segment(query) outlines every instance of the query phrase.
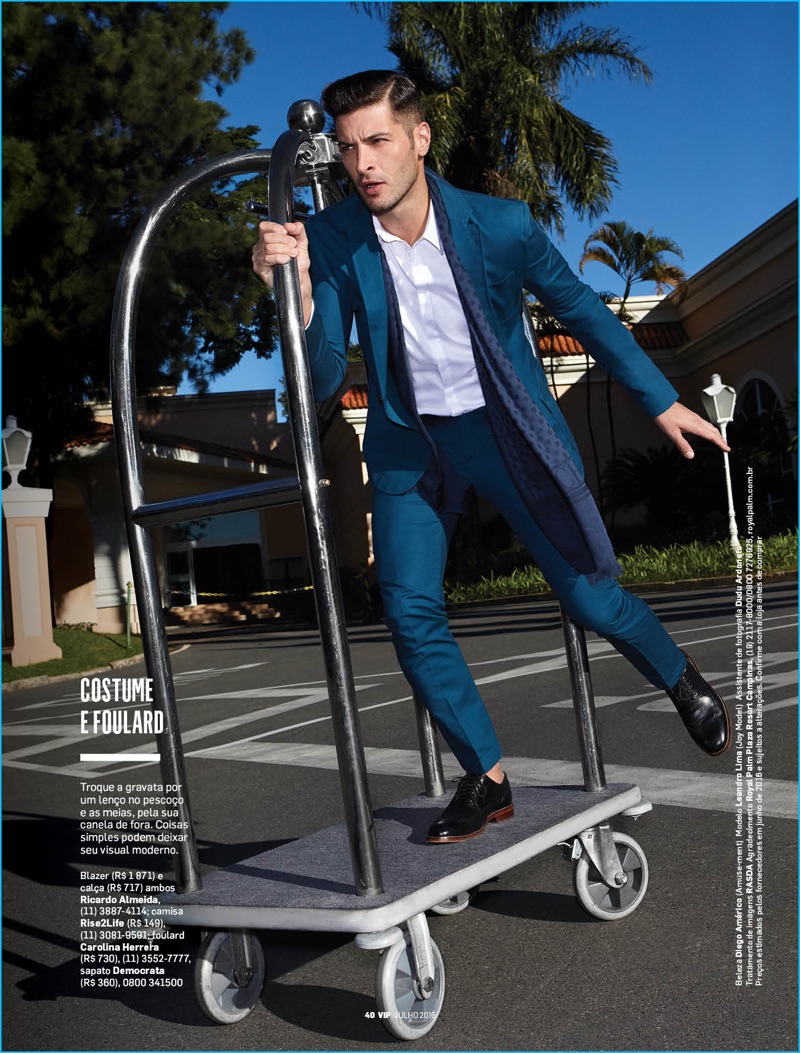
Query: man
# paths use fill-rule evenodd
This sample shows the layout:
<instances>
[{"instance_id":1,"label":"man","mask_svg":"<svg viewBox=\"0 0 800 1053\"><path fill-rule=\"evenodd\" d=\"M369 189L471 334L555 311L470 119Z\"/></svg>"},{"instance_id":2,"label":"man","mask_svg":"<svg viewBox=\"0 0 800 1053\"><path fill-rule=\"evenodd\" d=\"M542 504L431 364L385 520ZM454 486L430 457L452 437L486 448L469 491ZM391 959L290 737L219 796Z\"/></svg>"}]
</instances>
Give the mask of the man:
<instances>
[{"instance_id":1,"label":"man","mask_svg":"<svg viewBox=\"0 0 800 1053\"><path fill-rule=\"evenodd\" d=\"M730 744L730 724L724 703L670 638L648 606L617 585L618 567L599 514L583 481L578 452L526 336L522 315L522 289L531 291L627 389L687 458L694 455L684 433L700 436L727 450L716 428L677 402L677 393L599 298L577 279L534 221L525 203L459 191L424 170L431 135L414 83L389 71L366 71L328 85L321 101L335 121L336 137L356 193L303 224L262 223L253 255L253 270L271 287L273 267L297 260L310 365L317 398L329 397L343 381L351 325L354 317L369 377L369 410L363 449L374 492L372 531L377 572L387 621L403 671L466 772L450 804L428 831L429 843L461 841L514 814L511 791L500 762L501 748L484 704L448 626L442 587L447 551L465 489L471 485L502 513L535 559L571 618L607 638L649 681L668 692L695 742L710 755L721 754Z\"/></svg>"}]
</instances>

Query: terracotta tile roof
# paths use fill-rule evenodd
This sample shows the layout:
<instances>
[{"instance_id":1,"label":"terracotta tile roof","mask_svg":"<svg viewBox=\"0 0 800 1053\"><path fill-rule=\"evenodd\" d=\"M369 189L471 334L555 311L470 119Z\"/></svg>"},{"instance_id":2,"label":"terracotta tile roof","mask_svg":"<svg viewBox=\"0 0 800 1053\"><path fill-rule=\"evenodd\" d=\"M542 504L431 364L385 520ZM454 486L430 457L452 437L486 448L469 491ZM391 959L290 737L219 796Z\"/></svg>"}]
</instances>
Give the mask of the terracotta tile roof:
<instances>
[{"instance_id":1,"label":"terracotta tile roof","mask_svg":"<svg viewBox=\"0 0 800 1053\"><path fill-rule=\"evenodd\" d=\"M368 407L368 386L365 384L354 384L340 397L340 404L343 409L364 409Z\"/></svg>"},{"instance_id":2,"label":"terracotta tile roof","mask_svg":"<svg viewBox=\"0 0 800 1053\"><path fill-rule=\"evenodd\" d=\"M103 442L110 442L113 438L113 428L111 424L97 421L93 421L84 434L76 437L66 443L64 448L74 448L93 445Z\"/></svg>"},{"instance_id":3,"label":"terracotta tile roof","mask_svg":"<svg viewBox=\"0 0 800 1053\"><path fill-rule=\"evenodd\" d=\"M629 327L636 341L645 351L678 348L687 341L687 337L680 323L676 322L662 323L639 323ZM573 356L585 354L583 347L574 337L565 332L559 332L552 334L539 334L537 338L541 354L546 357Z\"/></svg>"},{"instance_id":4,"label":"terracotta tile roof","mask_svg":"<svg viewBox=\"0 0 800 1053\"><path fill-rule=\"evenodd\" d=\"M552 334L537 334L537 341L541 355L546 357L561 356L584 355L583 349L577 340L565 332L560 332Z\"/></svg>"},{"instance_id":5,"label":"terracotta tile roof","mask_svg":"<svg viewBox=\"0 0 800 1053\"><path fill-rule=\"evenodd\" d=\"M663 322L661 323L640 323L632 327L632 333L638 344L645 350L668 349L678 348L687 342L687 335L679 322Z\"/></svg>"},{"instance_id":6,"label":"terracotta tile roof","mask_svg":"<svg viewBox=\"0 0 800 1053\"><path fill-rule=\"evenodd\" d=\"M646 351L678 348L688 341L680 322L640 323L628 326L637 343ZM582 356L586 353L578 340L565 331L549 334L536 334L540 352L543 357ZM349 387L339 398L339 404L342 409L348 410L368 408L368 388L366 384L356 383Z\"/></svg>"}]
</instances>

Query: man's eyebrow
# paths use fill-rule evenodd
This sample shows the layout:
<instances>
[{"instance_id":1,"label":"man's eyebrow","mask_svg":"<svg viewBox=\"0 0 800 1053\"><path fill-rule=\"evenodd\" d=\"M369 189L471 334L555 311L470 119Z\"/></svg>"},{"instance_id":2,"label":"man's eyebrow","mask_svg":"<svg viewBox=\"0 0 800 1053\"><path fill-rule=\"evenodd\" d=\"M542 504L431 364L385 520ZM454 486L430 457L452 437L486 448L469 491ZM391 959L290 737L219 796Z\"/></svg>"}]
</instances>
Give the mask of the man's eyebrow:
<instances>
[{"instance_id":1,"label":"man's eyebrow","mask_svg":"<svg viewBox=\"0 0 800 1053\"><path fill-rule=\"evenodd\" d=\"M387 129L388 130L375 132L364 138L364 142L370 142L379 138L391 136L391 130ZM348 140L340 138L338 140L339 145L351 146L353 144Z\"/></svg>"}]
</instances>

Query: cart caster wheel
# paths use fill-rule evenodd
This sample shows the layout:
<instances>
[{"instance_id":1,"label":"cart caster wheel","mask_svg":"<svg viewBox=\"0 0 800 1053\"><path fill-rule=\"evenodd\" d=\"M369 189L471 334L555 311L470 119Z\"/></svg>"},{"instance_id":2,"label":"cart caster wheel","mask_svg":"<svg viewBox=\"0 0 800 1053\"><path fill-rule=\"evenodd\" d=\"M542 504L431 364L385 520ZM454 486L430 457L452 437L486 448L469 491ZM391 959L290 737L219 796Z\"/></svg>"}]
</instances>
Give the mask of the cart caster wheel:
<instances>
[{"instance_id":1,"label":"cart caster wheel","mask_svg":"<svg viewBox=\"0 0 800 1053\"><path fill-rule=\"evenodd\" d=\"M202 942L195 964L194 980L196 996L200 1007L207 1017L216 1023L229 1024L236 1023L248 1015L259 999L265 980L265 962L260 940L252 934L248 934L250 949L253 962L252 976L244 986L237 985L234 976L234 967L230 932L218 931L207 936Z\"/></svg>"},{"instance_id":2,"label":"cart caster wheel","mask_svg":"<svg viewBox=\"0 0 800 1053\"><path fill-rule=\"evenodd\" d=\"M429 908L431 913L438 915L450 915L459 913L467 908L470 904L477 889L470 890L461 892Z\"/></svg>"},{"instance_id":3,"label":"cart caster wheel","mask_svg":"<svg viewBox=\"0 0 800 1053\"><path fill-rule=\"evenodd\" d=\"M382 1023L393 1036L406 1040L420 1039L432 1029L438 1018L443 1003L445 990L445 975L442 957L437 945L431 939L431 948L434 964L433 990L427 998L423 997L415 980L410 935L405 935L404 939L398 940L382 953L378 962L376 985L376 1002Z\"/></svg>"},{"instance_id":4,"label":"cart caster wheel","mask_svg":"<svg viewBox=\"0 0 800 1053\"><path fill-rule=\"evenodd\" d=\"M613 839L616 846L621 868L627 878L627 883L618 888L611 888L602 879L598 871L585 853L575 863L573 871L573 883L576 896L583 909L593 916L603 920L619 920L629 915L640 905L647 889L649 872L646 856L640 845L625 833L613 832Z\"/></svg>"}]
</instances>

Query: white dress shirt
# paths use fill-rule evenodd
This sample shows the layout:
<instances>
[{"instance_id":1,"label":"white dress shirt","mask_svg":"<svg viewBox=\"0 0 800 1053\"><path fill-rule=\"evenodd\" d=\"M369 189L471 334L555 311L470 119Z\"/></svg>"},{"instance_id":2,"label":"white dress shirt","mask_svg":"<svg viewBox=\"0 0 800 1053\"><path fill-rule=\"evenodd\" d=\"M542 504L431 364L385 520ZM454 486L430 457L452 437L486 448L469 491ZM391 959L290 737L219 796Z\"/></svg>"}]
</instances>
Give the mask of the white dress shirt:
<instances>
[{"instance_id":1,"label":"white dress shirt","mask_svg":"<svg viewBox=\"0 0 800 1053\"><path fill-rule=\"evenodd\" d=\"M372 217L375 230L388 263L395 286L405 338L407 361L419 415L458 416L485 405L467 324L449 264L441 246L433 209L429 207L428 217L424 233L413 246L385 230L376 216Z\"/></svg>"}]
</instances>

